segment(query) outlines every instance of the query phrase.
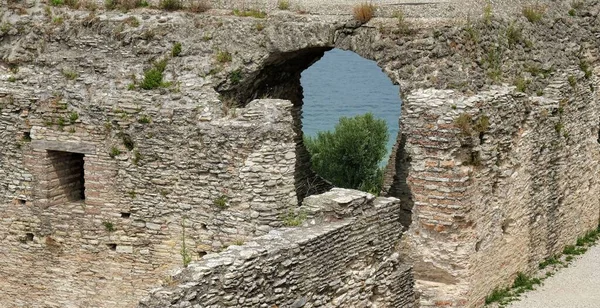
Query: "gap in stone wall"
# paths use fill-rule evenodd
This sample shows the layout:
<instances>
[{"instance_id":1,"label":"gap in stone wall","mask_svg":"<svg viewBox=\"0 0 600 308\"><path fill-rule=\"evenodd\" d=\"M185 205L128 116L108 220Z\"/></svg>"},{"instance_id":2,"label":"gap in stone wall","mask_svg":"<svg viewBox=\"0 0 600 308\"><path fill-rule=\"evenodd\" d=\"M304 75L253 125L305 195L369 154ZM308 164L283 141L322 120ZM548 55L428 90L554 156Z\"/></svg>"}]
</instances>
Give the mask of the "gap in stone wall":
<instances>
[{"instance_id":1,"label":"gap in stone wall","mask_svg":"<svg viewBox=\"0 0 600 308\"><path fill-rule=\"evenodd\" d=\"M53 200L54 203L67 202L75 202L85 200L85 183L84 160L84 154L59 151L49 151L47 153L50 162L49 169L47 172L49 177L46 189L48 194L48 199Z\"/></svg>"},{"instance_id":2,"label":"gap in stone wall","mask_svg":"<svg viewBox=\"0 0 600 308\"><path fill-rule=\"evenodd\" d=\"M225 86L219 86L215 89L222 95L224 101L234 101L239 102L241 108L245 107L251 101L258 98L283 99L291 101L294 107L292 113L294 120L294 130L296 134L296 155L295 178L296 194L300 205L305 197L327 191L334 186L316 174L311 167L310 156L303 143L303 122L304 90L300 80L303 72L321 59L325 54L334 48L328 47L319 47L317 48L308 48L292 52L278 53L271 54L263 67L258 71L245 74L247 77L237 85L229 87ZM396 151L403 150L403 146L399 148L400 136L395 136L396 126L390 136L395 142L388 163L388 168L385 172L384 183L388 182L382 194L392 196L399 197L402 193L388 193L390 185L401 186L403 195L410 195L407 185L396 184L396 182L406 182L406 175L402 180L395 176L398 162L408 160L405 155L396 155ZM401 103L398 89L395 94L397 103L398 116L401 108ZM332 124L336 124L341 114L338 114ZM402 219L410 222L410 215ZM387 76L373 63L383 76ZM412 206L404 211L410 213ZM360 58L367 62L372 62L364 58ZM394 192L401 190L395 188ZM360 70L355 73L360 74Z\"/></svg>"}]
</instances>

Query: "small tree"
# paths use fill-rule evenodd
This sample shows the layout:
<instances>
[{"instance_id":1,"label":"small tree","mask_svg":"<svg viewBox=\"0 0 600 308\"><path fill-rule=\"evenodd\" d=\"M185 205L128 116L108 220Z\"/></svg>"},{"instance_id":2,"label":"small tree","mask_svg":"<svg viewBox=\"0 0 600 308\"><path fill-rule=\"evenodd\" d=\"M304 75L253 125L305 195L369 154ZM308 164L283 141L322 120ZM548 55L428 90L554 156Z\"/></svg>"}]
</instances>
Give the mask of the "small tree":
<instances>
[{"instance_id":1,"label":"small tree","mask_svg":"<svg viewBox=\"0 0 600 308\"><path fill-rule=\"evenodd\" d=\"M316 137L305 137L304 142L311 156L313 170L321 176L339 187L357 189L377 194L381 189L383 176L383 172L379 165L386 153L386 146L389 135L385 120L375 119L372 113L349 118L341 117L333 132L319 132Z\"/></svg>"}]
</instances>

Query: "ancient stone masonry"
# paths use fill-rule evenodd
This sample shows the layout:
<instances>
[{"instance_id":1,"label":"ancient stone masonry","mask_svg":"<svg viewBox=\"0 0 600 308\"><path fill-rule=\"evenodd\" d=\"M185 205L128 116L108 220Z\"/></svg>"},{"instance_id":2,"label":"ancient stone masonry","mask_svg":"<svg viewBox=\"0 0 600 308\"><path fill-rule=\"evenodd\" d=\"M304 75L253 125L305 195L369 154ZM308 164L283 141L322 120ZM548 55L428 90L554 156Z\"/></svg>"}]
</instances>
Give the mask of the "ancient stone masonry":
<instances>
[{"instance_id":1,"label":"ancient stone masonry","mask_svg":"<svg viewBox=\"0 0 600 308\"><path fill-rule=\"evenodd\" d=\"M232 246L220 254L208 255L200 262L192 264L174 277L169 286L151 291L151 296L141 301L140 307L294 307L413 307L414 297L410 267L399 262L395 246L398 242L401 225L398 219L400 208L398 200L393 198L375 198L371 195L350 190L334 189L328 193L308 197L298 212L307 216L306 227L282 229L257 238L241 246Z\"/></svg>"},{"instance_id":2,"label":"ancient stone masonry","mask_svg":"<svg viewBox=\"0 0 600 308\"><path fill-rule=\"evenodd\" d=\"M576 9L566 2L548 1L541 21L531 23L520 13L499 4L467 21L451 18L428 19L424 10L413 19L375 18L363 25L346 15L315 15L273 10L264 19L233 16L231 10L217 9L201 14L141 8L125 12L100 9L94 12L49 6L36 0L0 1L0 291L0 302L7 307L133 307L146 297L141 306L196 303L213 300L225 305L254 307L255 301L279 305L410 307L416 297L421 307L480 307L492 289L509 285L518 272L532 272L540 261L551 256L599 223L600 208L599 155L598 48L600 44L599 1L587 1ZM331 187L310 170L310 161L303 144L301 72L333 48L347 49L376 62L400 89L403 100L400 132L387 168L383 195L393 198L374 198L353 191L339 190L320 195ZM306 227L282 229L290 215L306 216ZM268 267L268 273L256 270L259 265ZM274 291L259 297L259 289Z\"/></svg>"}]
</instances>

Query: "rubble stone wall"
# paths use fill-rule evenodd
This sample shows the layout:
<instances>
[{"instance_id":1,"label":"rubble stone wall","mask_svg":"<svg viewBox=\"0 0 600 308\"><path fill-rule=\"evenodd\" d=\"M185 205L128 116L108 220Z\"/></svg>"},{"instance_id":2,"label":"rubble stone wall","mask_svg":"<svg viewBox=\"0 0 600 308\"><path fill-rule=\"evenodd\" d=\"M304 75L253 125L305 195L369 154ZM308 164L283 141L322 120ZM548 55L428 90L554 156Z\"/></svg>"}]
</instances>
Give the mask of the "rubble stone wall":
<instances>
[{"instance_id":1,"label":"rubble stone wall","mask_svg":"<svg viewBox=\"0 0 600 308\"><path fill-rule=\"evenodd\" d=\"M275 230L266 235L254 239L240 246L232 246L222 253L205 256L201 261L193 263L174 277L170 286L153 290L150 295L141 302L139 307L184 307L213 305L224 307L415 307L412 275L409 266L400 262L396 250L402 228L398 218L400 211L399 200L392 198L375 198L371 195L351 190L335 189L324 194L305 198L305 205L297 212L306 215L305 226Z\"/></svg>"}]
</instances>

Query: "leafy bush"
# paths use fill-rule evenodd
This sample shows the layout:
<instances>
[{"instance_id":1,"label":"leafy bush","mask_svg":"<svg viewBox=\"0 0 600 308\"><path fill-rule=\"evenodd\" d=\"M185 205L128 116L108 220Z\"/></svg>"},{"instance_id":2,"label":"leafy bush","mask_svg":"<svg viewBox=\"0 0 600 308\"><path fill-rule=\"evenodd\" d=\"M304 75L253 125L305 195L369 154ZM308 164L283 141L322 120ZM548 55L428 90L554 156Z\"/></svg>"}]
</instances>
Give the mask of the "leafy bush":
<instances>
[{"instance_id":1,"label":"leafy bush","mask_svg":"<svg viewBox=\"0 0 600 308\"><path fill-rule=\"evenodd\" d=\"M378 193L381 188L383 171L378 167L386 152L386 145L389 135L385 121L380 119L375 119L371 113L350 118L341 117L333 132L319 132L315 138L305 137L304 142L311 156L312 166L315 172L339 187L357 189L374 193Z\"/></svg>"},{"instance_id":2,"label":"leafy bush","mask_svg":"<svg viewBox=\"0 0 600 308\"><path fill-rule=\"evenodd\" d=\"M362 23L365 23L372 19L374 16L375 11L376 7L371 3L367 2L363 2L363 3L356 5L353 10L353 15L355 19Z\"/></svg>"}]
</instances>

